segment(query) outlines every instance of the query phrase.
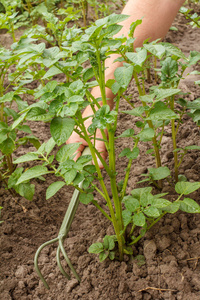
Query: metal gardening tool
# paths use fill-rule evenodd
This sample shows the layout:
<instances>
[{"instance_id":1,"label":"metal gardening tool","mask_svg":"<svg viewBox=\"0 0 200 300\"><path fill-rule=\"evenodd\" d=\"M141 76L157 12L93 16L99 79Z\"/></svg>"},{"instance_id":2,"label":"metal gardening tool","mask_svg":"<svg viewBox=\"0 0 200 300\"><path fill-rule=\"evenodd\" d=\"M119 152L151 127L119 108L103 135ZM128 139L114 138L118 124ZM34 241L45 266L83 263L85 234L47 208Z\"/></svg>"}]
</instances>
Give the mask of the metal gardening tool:
<instances>
[{"instance_id":1,"label":"metal gardening tool","mask_svg":"<svg viewBox=\"0 0 200 300\"><path fill-rule=\"evenodd\" d=\"M49 290L49 286L41 273L41 272L38 265L38 257L40 253L44 247L54 243L58 241L58 245L56 257L58 266L62 274L70 280L70 276L66 273L61 264L60 257L60 253L61 251L66 261L72 272L76 278L79 282L81 281L79 276L73 266L68 257L63 245L63 243L66 238L71 226L73 220L77 209L79 204L79 198L78 200L79 192L77 189L75 189L70 202L64 218L57 237L42 244L38 249L35 255L34 261L34 265L37 272L44 285ZM83 151L82 155L87 155L91 154L89 149L88 147ZM81 182L80 184L79 182L79 186L81 189L83 181Z\"/></svg>"}]
</instances>

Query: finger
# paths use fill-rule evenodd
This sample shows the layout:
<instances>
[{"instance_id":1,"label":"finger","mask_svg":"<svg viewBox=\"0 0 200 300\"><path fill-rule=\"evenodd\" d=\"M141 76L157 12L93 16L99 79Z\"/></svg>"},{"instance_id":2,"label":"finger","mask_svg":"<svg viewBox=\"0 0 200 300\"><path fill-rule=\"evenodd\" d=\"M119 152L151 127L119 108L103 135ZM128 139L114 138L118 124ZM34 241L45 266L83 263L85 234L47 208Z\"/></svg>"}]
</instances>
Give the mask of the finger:
<instances>
[{"instance_id":1,"label":"finger","mask_svg":"<svg viewBox=\"0 0 200 300\"><path fill-rule=\"evenodd\" d=\"M76 154L75 158L74 156L74 161L78 161L76 160L81 156L83 149L84 151L85 146L81 144L77 150L76 150L74 154Z\"/></svg>"}]
</instances>

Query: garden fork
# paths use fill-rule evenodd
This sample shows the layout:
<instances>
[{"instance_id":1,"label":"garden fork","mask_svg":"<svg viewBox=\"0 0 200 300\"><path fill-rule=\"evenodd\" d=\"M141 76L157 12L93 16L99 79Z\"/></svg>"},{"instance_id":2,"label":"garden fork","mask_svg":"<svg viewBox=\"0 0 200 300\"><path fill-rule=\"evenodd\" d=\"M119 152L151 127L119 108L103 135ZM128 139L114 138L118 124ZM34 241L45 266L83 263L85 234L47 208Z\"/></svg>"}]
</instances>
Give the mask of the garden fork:
<instances>
[{"instance_id":1,"label":"garden fork","mask_svg":"<svg viewBox=\"0 0 200 300\"><path fill-rule=\"evenodd\" d=\"M58 241L58 245L56 257L58 266L62 274L70 280L70 276L66 273L61 264L60 257L60 253L61 251L66 261L72 272L76 278L79 282L81 281L79 276L73 266L69 258L68 257L63 245L63 243L66 238L71 226L73 220L77 209L79 204L79 198L78 200L79 192L77 189L75 189L70 202L64 218L57 237L42 244L38 249L35 255L34 261L34 265L37 272L44 285L49 290L49 286L43 276L39 268L38 263L38 257L40 253L44 247L54 243ZM91 154L89 149L88 147L83 151L82 155L87 155ZM82 183L84 182L80 182L78 187L82 188ZM90 162L86 164L90 164L92 162Z\"/></svg>"}]
</instances>

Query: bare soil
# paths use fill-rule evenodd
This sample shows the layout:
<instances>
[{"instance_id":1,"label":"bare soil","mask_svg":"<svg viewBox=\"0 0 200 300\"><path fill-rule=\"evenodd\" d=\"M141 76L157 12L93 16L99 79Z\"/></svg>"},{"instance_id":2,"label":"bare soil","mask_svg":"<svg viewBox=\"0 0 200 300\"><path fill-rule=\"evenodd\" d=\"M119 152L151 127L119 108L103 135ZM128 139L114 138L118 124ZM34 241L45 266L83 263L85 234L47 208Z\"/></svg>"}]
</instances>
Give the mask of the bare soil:
<instances>
[{"instance_id":1,"label":"bare soil","mask_svg":"<svg viewBox=\"0 0 200 300\"><path fill-rule=\"evenodd\" d=\"M147 233L145 237L133 248L135 254L130 258L126 257L124 262L106 260L101 264L97 256L89 254L87 250L91 244L97 241L101 241L105 234L112 234L113 230L110 224L93 205L86 205L80 204L78 209L68 237L65 242L65 249L72 263L81 277L80 285L72 274L71 280L67 280L60 272L56 263L56 255L57 245L55 244L44 249L39 260L41 270L50 285L50 290L45 289L34 269L33 263L34 255L38 247L46 241L56 237L69 202L73 192L73 188L65 187L51 199L45 200L46 188L55 180L53 176L43 182L35 181L36 187L36 193L32 202L19 198L13 198L8 192L0 188L0 203L4 208L2 212L3 221L0 232L0 263L1 267L0 278L0 299L9 300L25 300L29 299L40 300L60 300L69 299L94 300L98 299L103 300L161 299L166 300L200 300L200 214L195 215L179 212L173 215L167 215ZM188 55L190 50L200 51L200 30L186 25L184 19L178 15L173 25L178 28L178 32L169 32L165 40L179 46ZM141 152L132 169L128 187L129 191L136 187L136 183L142 179L141 174L146 172L148 167L154 166L154 162L151 156L145 155L149 144L141 144ZM178 147L196 144L200 146L200 137L199 130L189 117L185 117L184 123L180 129L178 140ZM190 181L200 181L200 157L198 151L192 151L186 155L180 170ZM197 99L200 93L200 87L193 85L197 75L192 75L181 81L180 86L190 99ZM169 128L169 132L163 140L163 164L172 167L173 160ZM126 115L119 115L118 134L134 126L135 120ZM37 123L33 129L34 133L44 141L50 137L49 125ZM123 158L117 161L117 167L119 178L123 178L127 161ZM139 97L133 80L126 93L132 96L132 101L137 102ZM130 141L125 139L118 142L115 153L119 154L123 148L129 146ZM169 192L168 199L175 199L174 189L166 184L161 192ZM135 258L136 254L145 256L145 263L141 267ZM196 191L190 196L200 204L200 191ZM8 34L0 34L0 40L9 43ZM128 105L122 100L121 109L129 109ZM29 150L25 148L17 152L18 156ZM68 266L62 257L62 262L66 269L70 273Z\"/></svg>"}]
</instances>

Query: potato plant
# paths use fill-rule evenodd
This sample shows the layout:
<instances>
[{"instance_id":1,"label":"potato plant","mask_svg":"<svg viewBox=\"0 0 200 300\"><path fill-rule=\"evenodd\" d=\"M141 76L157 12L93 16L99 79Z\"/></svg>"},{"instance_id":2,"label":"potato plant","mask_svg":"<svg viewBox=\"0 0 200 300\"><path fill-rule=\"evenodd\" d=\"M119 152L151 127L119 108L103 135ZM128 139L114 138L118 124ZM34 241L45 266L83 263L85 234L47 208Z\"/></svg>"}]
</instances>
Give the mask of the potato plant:
<instances>
[{"instance_id":1,"label":"potato plant","mask_svg":"<svg viewBox=\"0 0 200 300\"><path fill-rule=\"evenodd\" d=\"M134 30L142 21L137 21L131 25L128 39L122 36L117 38L112 37L119 32L122 27L118 24L129 16L112 14L108 17L98 20L90 27L84 31L79 31L75 39L72 34L60 47L52 47L43 50L38 63L49 69L43 76L43 80L48 80L47 84L41 84L34 94L37 102L21 111L21 118L32 121L50 121L50 130L52 137L35 151L18 158L14 163L18 164L29 161L36 161L40 163L26 170L17 180L17 186L34 178L53 173L60 179L49 186L46 193L48 199L53 196L65 185L71 185L75 187L81 192L80 201L86 205L90 203L96 206L113 225L115 236L105 236L103 243L96 243L89 248L89 252L98 253L101 261L108 257L112 259L117 258L122 261L124 254L132 254L131 246L141 239L147 231L167 213L174 213L180 209L189 213L200 213L200 206L192 199L188 195L200 187L200 182L178 182L178 167L185 152L190 149L185 148L182 152L177 148L176 139L178 130L189 104L183 99L178 83L187 65L198 62L199 58L199 53L191 53L189 58L185 57L179 49L166 43L145 43L143 47L133 52ZM175 172L174 181L176 182L175 189L178 195L175 201L171 202L164 198L166 194L153 195L151 186L132 190L129 196L127 192L127 186L131 167L140 152L139 142L152 142L152 150L156 158L157 169L149 169L149 177L160 189L163 179L170 175L170 170L165 166L161 166L160 150L162 137L165 133L165 127L170 125L172 130L172 143L174 151ZM133 128L129 128L119 136L115 136L119 112L119 105L121 96L129 103L132 109L123 113L140 117L142 121L135 123L140 131L136 134ZM145 71L145 62L150 56L160 59L160 68L156 71L160 77L160 84L152 87L149 93L145 91L143 75ZM75 162L73 153L78 149L79 143L64 145L74 130L87 142L92 155L82 156ZM123 66L116 69L115 74L115 80L105 81L105 62L108 56L113 53L118 53L124 62ZM124 94L133 76L139 91L141 105L135 106ZM103 140L108 152L108 162L103 160L100 154L95 147L97 129L101 130ZM133 147L124 149L117 158L115 150L115 141L119 138L129 138L133 140ZM128 161L123 183L119 182L116 169L117 160L121 157L127 157ZM90 104L93 111L92 123L87 129L84 122L87 118L82 118L82 110ZM115 95L115 108L111 112L106 100L106 87L110 87ZM97 160L101 161L110 180L112 196L109 195L107 187ZM50 78L62 71L66 76L66 82L60 83ZM101 98L96 100L91 93L91 88L98 85L101 91ZM93 196L95 190L104 200L104 206L100 206ZM90 66L86 68L82 66L85 61L90 61ZM52 152L56 144L59 148L58 153ZM92 159L94 165L84 165ZM83 180L82 188L77 186ZM101 107L99 103L99 99L104 103ZM107 128L108 136L104 133ZM200 149L194 145L193 149ZM37 47L41 47L40 43Z\"/></svg>"},{"instance_id":2,"label":"potato plant","mask_svg":"<svg viewBox=\"0 0 200 300\"><path fill-rule=\"evenodd\" d=\"M18 113L30 107L25 99L25 94L32 94L32 90L29 90L26 85L30 83L39 76L45 73L44 69L42 74L42 69L38 70L38 63L36 63L44 49L44 43L38 47L35 45L29 45L30 40L25 39L21 39L18 43L14 43L11 50L7 50L1 46L0 51L0 131L0 150L1 154L0 161L0 179L3 186L11 191L13 189L22 196L30 200L32 200L34 193L34 186L28 182L24 184L16 186L16 183L24 168L16 168L16 166L13 162L13 154L19 147L29 142L33 144L37 149L40 145L40 143L37 138L37 137L33 135L30 127L26 124L25 117L26 113L21 115Z\"/></svg>"}]
</instances>

